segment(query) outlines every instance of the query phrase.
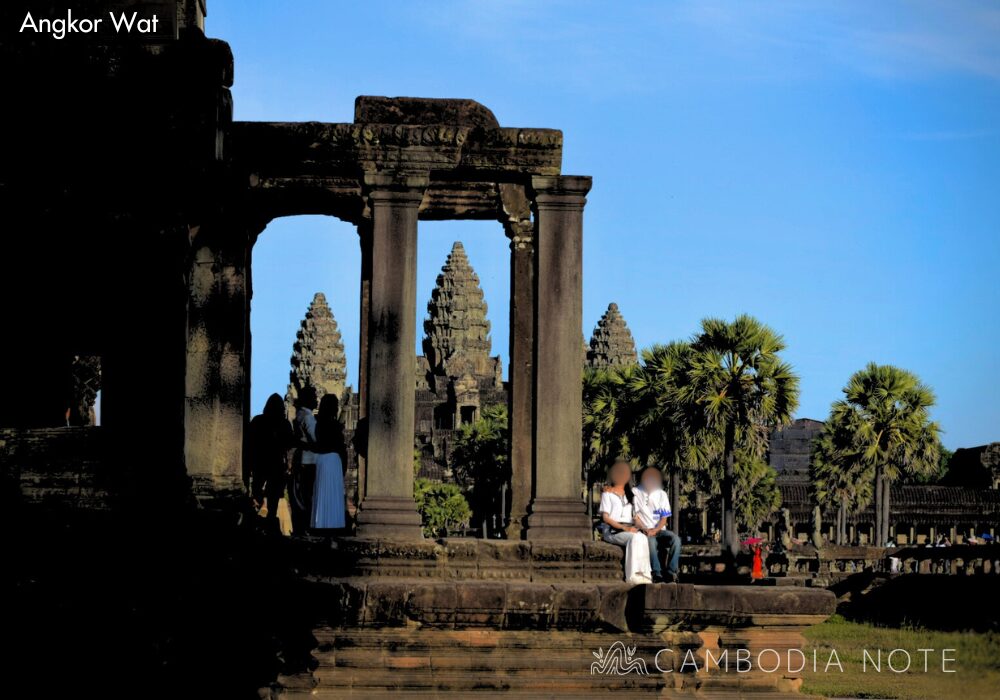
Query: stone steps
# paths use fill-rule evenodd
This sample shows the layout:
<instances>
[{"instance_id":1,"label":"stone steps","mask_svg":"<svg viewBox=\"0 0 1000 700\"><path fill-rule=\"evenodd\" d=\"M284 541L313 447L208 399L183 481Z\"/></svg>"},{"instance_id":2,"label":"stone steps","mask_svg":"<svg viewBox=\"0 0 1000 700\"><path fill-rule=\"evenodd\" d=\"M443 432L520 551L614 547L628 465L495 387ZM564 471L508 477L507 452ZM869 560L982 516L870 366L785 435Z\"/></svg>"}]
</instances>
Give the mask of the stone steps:
<instances>
[{"instance_id":1,"label":"stone steps","mask_svg":"<svg viewBox=\"0 0 1000 700\"><path fill-rule=\"evenodd\" d=\"M313 654L317 664L311 674L283 678L274 697L291 698L381 697L394 692L430 697L502 692L522 697L564 697L596 692L631 691L674 697L733 697L734 690L757 699L787 697L788 687L779 692L775 676L747 675L718 671L682 674L658 672L652 662L658 650L668 646L677 650L668 660L680 663L682 644L690 644L692 639L667 641L659 635L607 632L465 630L397 627L391 628L344 629L322 628L313 631L319 645ZM636 649L635 657L645 659L647 674L603 675L590 673L595 651L608 648L618 641Z\"/></svg>"},{"instance_id":2,"label":"stone steps","mask_svg":"<svg viewBox=\"0 0 1000 700\"><path fill-rule=\"evenodd\" d=\"M426 630L386 629L343 630L321 629L314 632L319 645L314 654L317 663L310 680L286 683L283 697L343 697L350 693L371 697L372 693L400 691L434 694L446 690L450 693L496 692L537 693L542 696L578 694L595 690L659 689L665 685L665 677L655 672L650 675L591 675L590 664L597 660L591 653L620 640L629 646L636 646L638 655L653 656L663 643L655 638L632 639L626 634L551 632L498 632L486 630L437 630L428 635Z\"/></svg>"},{"instance_id":3,"label":"stone steps","mask_svg":"<svg viewBox=\"0 0 1000 700\"><path fill-rule=\"evenodd\" d=\"M729 672L716 668L679 674L686 649L697 655L732 650L785 649L802 646L801 629L826 618L836 605L832 593L799 587L735 586L584 584L578 581L540 582L361 577L317 582L317 595L329 603L324 624L313 629L312 672L281 680L270 692L272 697L378 697L391 692L462 696L484 692L503 692L525 697L571 696L618 690L655 693L663 697L745 696L754 698L787 697L801 680L758 670L738 674L731 659ZM626 647L614 650L615 669L625 675L592 673L599 649L605 654L615 645ZM657 651L671 648L674 653L659 657L662 665L673 664L673 674L656 669ZM642 659L647 673L638 675L632 659Z\"/></svg>"}]
</instances>

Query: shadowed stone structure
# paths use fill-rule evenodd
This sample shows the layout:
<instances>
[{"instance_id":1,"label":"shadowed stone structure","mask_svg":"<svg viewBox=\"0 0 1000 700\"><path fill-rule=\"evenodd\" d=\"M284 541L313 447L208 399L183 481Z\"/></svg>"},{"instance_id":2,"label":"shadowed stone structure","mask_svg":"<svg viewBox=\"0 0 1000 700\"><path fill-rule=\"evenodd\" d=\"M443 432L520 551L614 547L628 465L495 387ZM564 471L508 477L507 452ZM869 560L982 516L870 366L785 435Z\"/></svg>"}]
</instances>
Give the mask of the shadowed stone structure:
<instances>
[{"instance_id":1,"label":"shadowed stone structure","mask_svg":"<svg viewBox=\"0 0 1000 700\"><path fill-rule=\"evenodd\" d=\"M359 464L360 509L358 519L360 535L420 536L410 477L414 434L413 363L417 220L422 219L490 218L502 221L518 240L512 251L512 269L521 272L520 252L533 247L531 287L518 281L512 291L512 316L519 327L524 313L534 333L512 336L511 358L532 357L531 373L519 369L511 375L512 466L519 509L525 488L530 483L532 517L522 535L557 539L589 537L590 527L580 492L580 398L578 370L559 361L571 344L574 355L581 321L582 210L591 179L559 175L562 140L558 130L500 128L487 108L467 100L359 97L353 124L287 123L233 123L231 141L234 175L247 183L242 216L218 222L217 236L224 244L201 253L214 270L231 271L235 286L230 307L212 300L215 311L245 325L246 262L253 239L266 222L279 215L325 213L357 224L362 248L362 338L359 361L360 416L368 419L367 457ZM465 270L464 251L457 250L434 305L463 320L463 335L455 340L474 364L490 364L485 310L466 294L460 308L447 290L468 289L474 278ZM231 446L220 453L233 456L233 466L212 465L214 483L224 484L239 455L238 435L225 428L247 413L243 389L208 414L198 410L189 420L218 427L186 436L190 471L197 471L198 454L220 454L219 437L232 435ZM461 376L447 365L454 349L437 334L433 316L427 332L430 372ZM208 389L220 381L246 382L245 374L221 374L224 363L197 382ZM229 344L235 361L249 352L249 338ZM519 401L523 384L531 384L534 403ZM213 327L200 324L192 330L212 336Z\"/></svg>"},{"instance_id":2,"label":"shadowed stone structure","mask_svg":"<svg viewBox=\"0 0 1000 700\"><path fill-rule=\"evenodd\" d=\"M956 450L950 462L948 471L938 484L893 483L890 501L890 537L898 544L923 544L945 535L952 543L961 542L972 535L1000 534L1000 442L994 444ZM815 523L815 501L809 490L809 468L813 443L821 434L824 422L801 417L772 433L769 444L768 462L777 471L777 482L782 494L782 509L787 513L789 534L801 540L811 539ZM846 542L868 545L874 544L874 507L870 502L865 508L847 515ZM831 507L821 514L821 534L829 544L835 540L836 511ZM763 524L762 531L773 540L781 529L780 522L774 520Z\"/></svg>"}]
</instances>

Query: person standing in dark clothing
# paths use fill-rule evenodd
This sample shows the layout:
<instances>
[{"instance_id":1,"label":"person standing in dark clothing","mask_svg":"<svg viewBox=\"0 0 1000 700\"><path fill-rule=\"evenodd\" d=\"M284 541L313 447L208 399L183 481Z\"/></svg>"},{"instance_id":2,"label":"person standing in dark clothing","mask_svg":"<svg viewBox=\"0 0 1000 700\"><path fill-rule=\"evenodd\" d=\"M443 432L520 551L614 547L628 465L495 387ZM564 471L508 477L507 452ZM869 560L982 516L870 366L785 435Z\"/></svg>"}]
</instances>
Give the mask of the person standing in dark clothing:
<instances>
[{"instance_id":1,"label":"person standing in dark clothing","mask_svg":"<svg viewBox=\"0 0 1000 700\"><path fill-rule=\"evenodd\" d=\"M284 403L281 397L276 393L268 398L262 413L251 420L248 430L247 457L250 465L251 493L256 507L260 507L266 497L267 507L267 518L272 521L278 517L278 502L284 495L290 464L290 452L293 447L293 435L291 425L286 417Z\"/></svg>"}]
</instances>

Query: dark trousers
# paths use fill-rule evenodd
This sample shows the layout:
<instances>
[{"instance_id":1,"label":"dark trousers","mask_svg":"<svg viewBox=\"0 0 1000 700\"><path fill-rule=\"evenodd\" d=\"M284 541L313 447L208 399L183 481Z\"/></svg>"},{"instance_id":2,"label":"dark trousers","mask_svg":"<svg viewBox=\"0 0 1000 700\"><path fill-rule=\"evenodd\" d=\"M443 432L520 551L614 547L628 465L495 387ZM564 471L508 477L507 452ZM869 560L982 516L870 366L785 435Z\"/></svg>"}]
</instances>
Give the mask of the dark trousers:
<instances>
[{"instance_id":1,"label":"dark trousers","mask_svg":"<svg viewBox=\"0 0 1000 700\"><path fill-rule=\"evenodd\" d=\"M268 510L267 515L267 519L276 519L278 514L278 502L284 495L286 483L286 474L283 470L280 472L268 475L264 490L267 502L267 506Z\"/></svg>"},{"instance_id":2,"label":"dark trousers","mask_svg":"<svg viewBox=\"0 0 1000 700\"><path fill-rule=\"evenodd\" d=\"M294 469L290 491L291 508L293 531L299 534L305 533L311 522L314 483L315 479L315 464L300 464Z\"/></svg>"},{"instance_id":3,"label":"dark trousers","mask_svg":"<svg viewBox=\"0 0 1000 700\"><path fill-rule=\"evenodd\" d=\"M658 550L660 541L667 547L666 552L667 574L674 574L678 573L681 544L679 537L670 530L665 529L658 532L657 535L648 537L649 546L651 569L654 574L661 574L661 568Z\"/></svg>"}]
</instances>

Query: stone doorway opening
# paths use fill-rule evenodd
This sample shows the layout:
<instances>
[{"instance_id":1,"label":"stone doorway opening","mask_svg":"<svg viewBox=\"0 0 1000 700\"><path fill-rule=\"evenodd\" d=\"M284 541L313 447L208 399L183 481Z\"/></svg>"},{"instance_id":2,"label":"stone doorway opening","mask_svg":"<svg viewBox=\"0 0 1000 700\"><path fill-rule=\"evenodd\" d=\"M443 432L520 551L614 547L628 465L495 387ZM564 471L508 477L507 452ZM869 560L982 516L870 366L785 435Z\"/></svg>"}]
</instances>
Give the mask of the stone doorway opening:
<instances>
[{"instance_id":1,"label":"stone doorway opening","mask_svg":"<svg viewBox=\"0 0 1000 700\"><path fill-rule=\"evenodd\" d=\"M338 396L349 443L357 424L360 326L359 295L361 272L361 255L356 227L329 215L301 215L273 218L252 243L247 288L249 315L247 407L246 422L261 412L269 396L276 393L283 398L289 419L294 417L296 397L303 386L314 386L320 398L330 392ZM350 449L345 487L351 512L357 504L357 459Z\"/></svg>"}]
</instances>

